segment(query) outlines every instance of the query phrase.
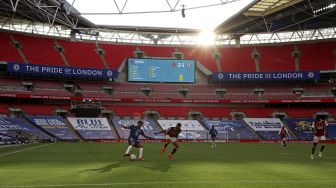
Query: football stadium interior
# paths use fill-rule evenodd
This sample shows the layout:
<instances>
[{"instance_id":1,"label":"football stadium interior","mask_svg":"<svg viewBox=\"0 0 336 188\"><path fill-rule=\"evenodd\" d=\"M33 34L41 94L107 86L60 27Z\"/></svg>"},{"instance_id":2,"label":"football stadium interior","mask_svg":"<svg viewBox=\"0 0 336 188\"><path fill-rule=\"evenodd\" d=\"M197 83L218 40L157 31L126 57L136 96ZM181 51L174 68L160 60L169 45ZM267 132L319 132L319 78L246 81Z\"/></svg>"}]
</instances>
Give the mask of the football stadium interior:
<instances>
[{"instance_id":1,"label":"football stadium interior","mask_svg":"<svg viewBox=\"0 0 336 188\"><path fill-rule=\"evenodd\" d=\"M0 0L0 187L196 187L288 187L335 187L333 176L336 158L336 83L336 0L211 0L207 1L189 0L109 0L86 1L74 0ZM143 164L122 158L130 132L121 125L136 125L140 119L144 122L143 130L151 139L143 139L144 144L146 160ZM315 132L311 125L317 115L328 122L326 156L311 165L310 151ZM177 124L182 123L182 131L179 137L182 146L173 162L161 157L160 148L165 140L164 135L154 134ZM289 148L281 151L279 131L284 126L288 131ZM213 125L218 130L216 150L211 150L209 131ZM317 170L322 176L313 176Z\"/></svg>"}]
</instances>

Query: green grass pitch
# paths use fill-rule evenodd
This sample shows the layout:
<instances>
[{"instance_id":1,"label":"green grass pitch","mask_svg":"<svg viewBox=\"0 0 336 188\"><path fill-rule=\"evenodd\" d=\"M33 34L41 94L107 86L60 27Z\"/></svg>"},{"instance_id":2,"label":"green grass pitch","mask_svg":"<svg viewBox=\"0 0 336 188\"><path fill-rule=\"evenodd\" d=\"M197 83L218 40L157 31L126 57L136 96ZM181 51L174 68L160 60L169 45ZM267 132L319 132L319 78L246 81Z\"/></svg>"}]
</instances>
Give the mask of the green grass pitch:
<instances>
[{"instance_id":1,"label":"green grass pitch","mask_svg":"<svg viewBox=\"0 0 336 188\"><path fill-rule=\"evenodd\" d=\"M211 149L210 143L180 143L181 147L172 162L168 160L168 153L173 148L169 146L165 155L161 155L160 150L163 143L144 143L144 153L145 161L131 161L121 155L127 147L127 143L55 143L53 144L40 144L20 146L5 148L0 148L0 188L49 187L86 187L91 188L95 187L148 188L170 188L174 187L193 188L197 187L214 188L220 187L249 188L273 188L289 187L293 188L328 187L336 187L336 145L327 145L323 158L310 159L311 144L289 144L289 149L281 149L279 144L223 143L218 143L216 149ZM138 150L133 148L132 152L138 156Z\"/></svg>"}]
</instances>

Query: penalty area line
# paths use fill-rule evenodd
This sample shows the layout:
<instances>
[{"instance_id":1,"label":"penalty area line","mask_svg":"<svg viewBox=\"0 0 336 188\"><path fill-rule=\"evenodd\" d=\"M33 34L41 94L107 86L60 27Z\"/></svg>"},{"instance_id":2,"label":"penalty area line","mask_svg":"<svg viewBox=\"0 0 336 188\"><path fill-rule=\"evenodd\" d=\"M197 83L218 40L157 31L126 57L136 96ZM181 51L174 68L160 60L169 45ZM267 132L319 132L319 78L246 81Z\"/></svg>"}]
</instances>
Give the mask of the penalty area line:
<instances>
[{"instance_id":1,"label":"penalty area line","mask_svg":"<svg viewBox=\"0 0 336 188\"><path fill-rule=\"evenodd\" d=\"M45 144L37 146L27 148L11 152L2 154L0 154L0 157L9 155L25 151L41 147L50 145L51 144L52 144L51 142L50 144Z\"/></svg>"},{"instance_id":2,"label":"penalty area line","mask_svg":"<svg viewBox=\"0 0 336 188\"><path fill-rule=\"evenodd\" d=\"M169 184L208 184L229 183L266 183L270 184L285 183L295 184L300 183L336 183L336 181L293 181L277 180L271 181L273 180L265 181L244 180L229 180L225 181L188 181L182 182L184 181L178 182L127 182L119 182L111 183L91 184L69 184L39 185L26 185L28 186L23 185L19 185L15 186L15 185L4 186L1 188L30 188L51 187L84 187L97 186L106 187L116 185L153 185L158 184L156 185Z\"/></svg>"}]
</instances>

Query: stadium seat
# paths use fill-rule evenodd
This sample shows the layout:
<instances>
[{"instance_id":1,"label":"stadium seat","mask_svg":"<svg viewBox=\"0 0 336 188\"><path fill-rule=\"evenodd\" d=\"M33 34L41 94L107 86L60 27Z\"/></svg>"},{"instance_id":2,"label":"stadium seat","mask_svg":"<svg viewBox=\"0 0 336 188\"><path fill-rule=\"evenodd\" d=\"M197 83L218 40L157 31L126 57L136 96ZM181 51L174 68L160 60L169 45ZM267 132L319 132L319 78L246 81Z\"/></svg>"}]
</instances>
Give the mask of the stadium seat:
<instances>
[{"instance_id":1,"label":"stadium seat","mask_svg":"<svg viewBox=\"0 0 336 188\"><path fill-rule=\"evenodd\" d=\"M17 40L22 46L22 50L26 57L29 63L34 64L42 64L54 66L65 66L65 64L62 59L60 53L55 50L55 44L53 39L45 38L40 38L21 35L14 35L16 41Z\"/></svg>"},{"instance_id":2,"label":"stadium seat","mask_svg":"<svg viewBox=\"0 0 336 188\"><path fill-rule=\"evenodd\" d=\"M72 42L63 40L59 40L58 42L64 49L64 53L70 66L76 67L91 68L105 68L99 54L96 53L96 47L95 43L83 42Z\"/></svg>"},{"instance_id":3,"label":"stadium seat","mask_svg":"<svg viewBox=\"0 0 336 188\"><path fill-rule=\"evenodd\" d=\"M11 62L24 63L24 61L20 55L18 50L12 45L11 40L8 33L0 32L0 61L6 61Z\"/></svg>"}]
</instances>

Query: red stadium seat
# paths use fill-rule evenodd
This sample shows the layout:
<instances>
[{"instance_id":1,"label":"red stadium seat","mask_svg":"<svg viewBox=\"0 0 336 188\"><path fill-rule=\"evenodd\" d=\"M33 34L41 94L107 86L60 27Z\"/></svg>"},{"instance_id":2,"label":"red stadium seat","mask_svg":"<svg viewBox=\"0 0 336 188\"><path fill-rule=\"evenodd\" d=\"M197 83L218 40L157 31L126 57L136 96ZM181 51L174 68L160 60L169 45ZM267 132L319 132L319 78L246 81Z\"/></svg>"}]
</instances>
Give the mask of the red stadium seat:
<instances>
[{"instance_id":1,"label":"red stadium seat","mask_svg":"<svg viewBox=\"0 0 336 188\"><path fill-rule=\"evenodd\" d=\"M0 114L9 114L8 108L8 104L4 104L0 103Z\"/></svg>"},{"instance_id":2,"label":"red stadium seat","mask_svg":"<svg viewBox=\"0 0 336 188\"><path fill-rule=\"evenodd\" d=\"M22 109L26 114L35 115L53 115L56 107L53 105L41 105L23 104L14 104L13 107Z\"/></svg>"},{"instance_id":3,"label":"red stadium seat","mask_svg":"<svg viewBox=\"0 0 336 188\"><path fill-rule=\"evenodd\" d=\"M0 32L0 61L6 61L11 62L24 63L24 61L20 55L18 50L12 45L11 40L8 33Z\"/></svg>"},{"instance_id":4,"label":"red stadium seat","mask_svg":"<svg viewBox=\"0 0 336 188\"><path fill-rule=\"evenodd\" d=\"M58 42L64 49L64 53L70 66L78 67L91 68L105 68L99 54L96 53L96 47L95 43L81 42L72 42L63 40L59 40Z\"/></svg>"},{"instance_id":5,"label":"red stadium seat","mask_svg":"<svg viewBox=\"0 0 336 188\"><path fill-rule=\"evenodd\" d=\"M32 37L21 35L14 35L16 41L17 40L22 46L22 50L26 57L29 63L34 64L43 64L55 66L65 66L65 64L62 59L60 53L55 50L55 44L53 39Z\"/></svg>"},{"instance_id":6,"label":"red stadium seat","mask_svg":"<svg viewBox=\"0 0 336 188\"><path fill-rule=\"evenodd\" d=\"M273 72L274 70L281 71L295 71L295 68L294 59L292 56L292 52L295 48L291 45L283 45L279 46L263 46L255 48L259 51L260 57L260 61L259 59L260 65L260 71L263 72Z\"/></svg>"}]
</instances>

